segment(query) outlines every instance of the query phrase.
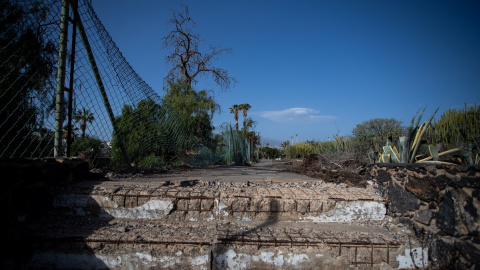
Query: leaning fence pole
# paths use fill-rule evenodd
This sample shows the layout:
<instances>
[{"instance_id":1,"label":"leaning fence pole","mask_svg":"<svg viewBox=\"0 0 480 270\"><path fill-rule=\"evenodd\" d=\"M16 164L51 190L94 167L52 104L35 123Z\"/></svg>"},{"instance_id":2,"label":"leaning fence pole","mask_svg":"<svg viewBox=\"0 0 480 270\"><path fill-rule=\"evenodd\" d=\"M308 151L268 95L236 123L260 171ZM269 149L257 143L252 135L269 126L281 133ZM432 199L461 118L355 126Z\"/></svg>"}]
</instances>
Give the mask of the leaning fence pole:
<instances>
[{"instance_id":1,"label":"leaning fence pole","mask_svg":"<svg viewBox=\"0 0 480 270\"><path fill-rule=\"evenodd\" d=\"M69 11L68 0L63 0L62 3L61 18L59 50L59 54L57 74L56 98L55 117L55 124L54 147L54 157L58 157L63 155L62 146L63 113L64 105L64 94L65 72L67 49L68 21L68 15Z\"/></svg>"},{"instance_id":2,"label":"leaning fence pole","mask_svg":"<svg viewBox=\"0 0 480 270\"><path fill-rule=\"evenodd\" d=\"M67 144L66 149L66 156L69 157L71 156L72 132L72 116L74 89L74 76L75 68L76 36L76 18L73 14L72 22L73 26L72 32L71 51L70 67L69 90L68 108L67 119L67 136L66 140ZM72 5L76 8L78 5L78 0L70 0Z\"/></svg>"},{"instance_id":3,"label":"leaning fence pole","mask_svg":"<svg viewBox=\"0 0 480 270\"><path fill-rule=\"evenodd\" d=\"M78 10L75 6L71 6L75 16L78 30L82 40L82 42L87 52L87 55L92 69L103 100L104 104L113 127L113 129L118 140L126 164L130 163L123 141L120 131L116 123L115 117L111 108L105 88L102 80L90 45L80 16L79 15Z\"/></svg>"}]
</instances>

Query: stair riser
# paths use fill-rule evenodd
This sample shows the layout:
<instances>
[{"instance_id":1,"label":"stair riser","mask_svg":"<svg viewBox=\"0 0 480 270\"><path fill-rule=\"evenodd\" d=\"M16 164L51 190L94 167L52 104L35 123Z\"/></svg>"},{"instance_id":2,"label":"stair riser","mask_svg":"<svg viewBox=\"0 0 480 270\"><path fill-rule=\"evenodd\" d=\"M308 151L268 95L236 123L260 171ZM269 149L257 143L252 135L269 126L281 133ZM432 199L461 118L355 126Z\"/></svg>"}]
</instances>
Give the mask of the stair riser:
<instances>
[{"instance_id":1,"label":"stair riser","mask_svg":"<svg viewBox=\"0 0 480 270\"><path fill-rule=\"evenodd\" d=\"M87 216L109 218L136 219L160 219L186 221L265 221L269 220L280 221L343 222L370 220L383 220L387 211L383 202L371 201L342 201L332 200L302 199L254 198L236 198L220 196L216 198L176 198L109 195L67 194L56 195L54 202L55 208L65 214L79 216Z\"/></svg>"},{"instance_id":2,"label":"stair riser","mask_svg":"<svg viewBox=\"0 0 480 270\"><path fill-rule=\"evenodd\" d=\"M361 245L340 245L336 244L304 245L299 246L245 245L227 244L195 245L132 244L125 243L121 244L95 242L95 243L64 242L47 244L43 242L43 247L38 249L33 255L30 265L38 269L45 269L52 265L57 268L76 269L146 269L150 268L161 269L344 269L354 266L358 268L373 269L379 268L383 264L388 264L393 267L398 267L398 260L401 256L402 248L398 246L393 247ZM81 250L90 250L96 253L86 253Z\"/></svg>"}]
</instances>

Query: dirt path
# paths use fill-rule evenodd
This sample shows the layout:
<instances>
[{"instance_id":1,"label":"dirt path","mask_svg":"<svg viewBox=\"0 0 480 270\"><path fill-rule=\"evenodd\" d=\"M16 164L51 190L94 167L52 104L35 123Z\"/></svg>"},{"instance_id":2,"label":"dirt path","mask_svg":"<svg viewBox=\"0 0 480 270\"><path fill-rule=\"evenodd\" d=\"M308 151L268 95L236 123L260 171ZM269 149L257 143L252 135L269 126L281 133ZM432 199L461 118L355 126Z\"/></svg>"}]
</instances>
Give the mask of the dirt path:
<instances>
[{"instance_id":1,"label":"dirt path","mask_svg":"<svg viewBox=\"0 0 480 270\"><path fill-rule=\"evenodd\" d=\"M194 181L213 182L260 183L273 183L290 182L294 183L305 182L318 182L319 179L300 174L285 171L281 167L273 166L278 163L271 160L263 160L251 166L212 166L201 168L183 168L160 172L152 173L148 172L130 173L119 173L111 172L106 174L106 181L101 181L105 184L109 183L114 184L119 184L125 182L148 185L152 184L154 185L163 182L177 182Z\"/></svg>"}]
</instances>

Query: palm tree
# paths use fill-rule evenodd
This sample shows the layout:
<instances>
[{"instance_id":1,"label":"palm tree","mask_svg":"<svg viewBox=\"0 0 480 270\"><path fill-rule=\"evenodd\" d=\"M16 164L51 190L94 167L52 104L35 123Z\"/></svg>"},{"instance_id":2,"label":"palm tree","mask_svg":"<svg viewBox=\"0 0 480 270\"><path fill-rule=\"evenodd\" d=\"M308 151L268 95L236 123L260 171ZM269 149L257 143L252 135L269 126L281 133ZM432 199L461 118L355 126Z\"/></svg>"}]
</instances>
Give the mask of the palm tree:
<instances>
[{"instance_id":1,"label":"palm tree","mask_svg":"<svg viewBox=\"0 0 480 270\"><path fill-rule=\"evenodd\" d=\"M72 132L71 136L73 140L74 139L78 136L78 133L77 133L79 129L78 127L73 127L72 125ZM67 139L68 135L68 125L65 125L63 128L62 139Z\"/></svg>"},{"instance_id":2,"label":"palm tree","mask_svg":"<svg viewBox=\"0 0 480 270\"><path fill-rule=\"evenodd\" d=\"M87 123L92 123L94 119L94 117L92 113L84 108L81 109L83 110L78 110L74 117L74 119L76 122L80 122L80 129L82 132L82 138L86 137L85 136L85 132L87 125Z\"/></svg>"},{"instance_id":3,"label":"palm tree","mask_svg":"<svg viewBox=\"0 0 480 270\"><path fill-rule=\"evenodd\" d=\"M234 113L234 117L236 124L236 131L238 132L239 129L238 124L238 112L240 108L239 109L239 105L236 104L234 105L233 106L228 109L230 109L230 113Z\"/></svg>"},{"instance_id":4,"label":"palm tree","mask_svg":"<svg viewBox=\"0 0 480 270\"><path fill-rule=\"evenodd\" d=\"M238 108L240 111L241 109L243 114L244 120L243 124L244 128L244 132L246 129L246 122L247 112L251 107L252 106L247 103L242 104L238 105Z\"/></svg>"},{"instance_id":5,"label":"palm tree","mask_svg":"<svg viewBox=\"0 0 480 270\"><path fill-rule=\"evenodd\" d=\"M247 118L245 123L245 120L244 123L243 131L244 133L248 133L250 130L254 130L252 129L257 125L257 121L256 121L251 118Z\"/></svg>"},{"instance_id":6,"label":"palm tree","mask_svg":"<svg viewBox=\"0 0 480 270\"><path fill-rule=\"evenodd\" d=\"M290 141L287 140L283 142L282 141L281 146L285 152L286 147L290 145Z\"/></svg>"}]
</instances>

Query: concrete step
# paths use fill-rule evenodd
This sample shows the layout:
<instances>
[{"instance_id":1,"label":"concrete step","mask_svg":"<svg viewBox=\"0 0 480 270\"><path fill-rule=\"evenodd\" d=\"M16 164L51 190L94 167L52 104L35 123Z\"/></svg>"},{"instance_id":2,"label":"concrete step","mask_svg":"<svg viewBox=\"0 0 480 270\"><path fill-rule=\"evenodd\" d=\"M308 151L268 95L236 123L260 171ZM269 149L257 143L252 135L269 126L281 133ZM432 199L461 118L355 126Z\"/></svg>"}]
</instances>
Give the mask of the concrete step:
<instances>
[{"instance_id":1,"label":"concrete step","mask_svg":"<svg viewBox=\"0 0 480 270\"><path fill-rule=\"evenodd\" d=\"M270 221L262 222L231 222L225 221L215 222L172 222L164 220L102 219L97 218L52 216L30 226L23 235L23 246L32 249L33 253L25 267L31 269L145 269L149 268L162 269L344 269L348 268L365 269L381 269L398 268L412 260L410 256L412 246L419 247L419 243L411 242L407 231L400 225L390 224L386 221L361 224ZM389 229L382 227L388 223Z\"/></svg>"},{"instance_id":2,"label":"concrete step","mask_svg":"<svg viewBox=\"0 0 480 270\"><path fill-rule=\"evenodd\" d=\"M96 186L83 187L75 186L61 189L55 198L54 205L59 213L74 216L86 216L108 218L190 221L302 221L327 222L348 222L366 220L384 220L386 211L383 198L377 194L370 188L365 189L332 184L323 182L303 184L261 183L226 183L195 181L180 181L178 182L168 182L150 183L146 185L123 184L117 186L104 184Z\"/></svg>"},{"instance_id":3,"label":"concrete step","mask_svg":"<svg viewBox=\"0 0 480 270\"><path fill-rule=\"evenodd\" d=\"M322 182L224 182L189 180L176 181L140 180L136 182L116 181L84 182L59 189L53 203L54 209L49 215L27 227L21 227L7 239L8 246L13 247L7 252L6 257L14 258L11 269L220 269L373 269L412 268L423 263L424 250L410 231L386 217L383 199L370 188L356 188Z\"/></svg>"}]
</instances>

